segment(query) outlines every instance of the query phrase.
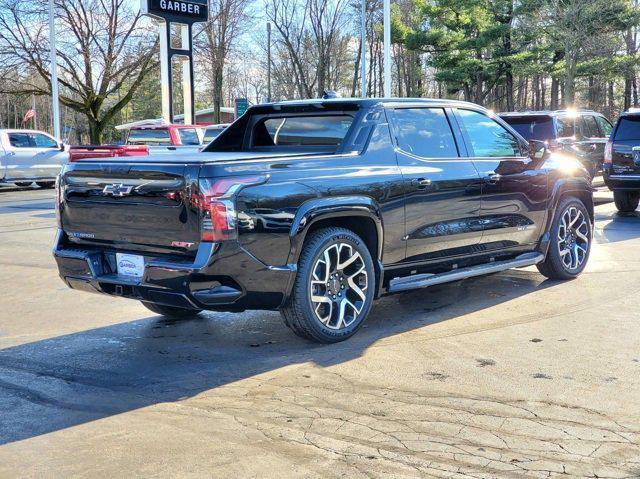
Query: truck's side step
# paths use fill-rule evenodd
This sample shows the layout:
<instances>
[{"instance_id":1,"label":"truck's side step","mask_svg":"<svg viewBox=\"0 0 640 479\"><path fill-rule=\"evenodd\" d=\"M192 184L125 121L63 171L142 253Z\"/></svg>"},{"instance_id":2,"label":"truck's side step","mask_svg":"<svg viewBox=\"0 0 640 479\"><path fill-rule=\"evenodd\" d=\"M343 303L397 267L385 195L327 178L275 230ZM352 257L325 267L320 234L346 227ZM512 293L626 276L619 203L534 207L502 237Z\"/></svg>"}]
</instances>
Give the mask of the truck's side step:
<instances>
[{"instance_id":1,"label":"truck's side step","mask_svg":"<svg viewBox=\"0 0 640 479\"><path fill-rule=\"evenodd\" d=\"M523 254L512 260L491 262L466 268L456 269L445 273L435 274L422 274L396 278L392 279L389 284L389 293L397 292L426 287L435 285L498 272L510 269L531 266L544 261L544 254L532 252Z\"/></svg>"}]
</instances>

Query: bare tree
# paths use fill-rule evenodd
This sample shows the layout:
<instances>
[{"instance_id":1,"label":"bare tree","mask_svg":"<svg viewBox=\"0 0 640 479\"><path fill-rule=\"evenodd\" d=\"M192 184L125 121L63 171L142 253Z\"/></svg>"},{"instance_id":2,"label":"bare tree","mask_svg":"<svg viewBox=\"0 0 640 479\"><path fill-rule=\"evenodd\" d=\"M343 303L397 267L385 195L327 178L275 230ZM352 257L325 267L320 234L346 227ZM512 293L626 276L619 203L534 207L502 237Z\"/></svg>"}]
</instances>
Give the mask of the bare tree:
<instances>
[{"instance_id":1,"label":"bare tree","mask_svg":"<svg viewBox=\"0 0 640 479\"><path fill-rule=\"evenodd\" d=\"M140 26L140 14L132 9L128 0L55 0L61 93L60 100L62 104L85 115L88 121L91 142L100 143L105 128L117 113L130 101L146 75L156 64L157 49L154 36ZM29 0L0 0L0 57L5 66L10 65L22 72L35 72L45 83L28 81L29 76L25 74L25 81L11 87L12 92L30 93L37 95L50 95L49 51L47 17L43 2L33 2Z\"/></svg>"},{"instance_id":2,"label":"bare tree","mask_svg":"<svg viewBox=\"0 0 640 479\"><path fill-rule=\"evenodd\" d=\"M241 36L249 29L251 23L248 12L250 0L210 0L210 20L203 24L195 36L195 45L204 58L204 73L211 87L214 111L214 121L221 122L220 109L223 105L224 95L223 96L225 70L229 57Z\"/></svg>"}]
</instances>

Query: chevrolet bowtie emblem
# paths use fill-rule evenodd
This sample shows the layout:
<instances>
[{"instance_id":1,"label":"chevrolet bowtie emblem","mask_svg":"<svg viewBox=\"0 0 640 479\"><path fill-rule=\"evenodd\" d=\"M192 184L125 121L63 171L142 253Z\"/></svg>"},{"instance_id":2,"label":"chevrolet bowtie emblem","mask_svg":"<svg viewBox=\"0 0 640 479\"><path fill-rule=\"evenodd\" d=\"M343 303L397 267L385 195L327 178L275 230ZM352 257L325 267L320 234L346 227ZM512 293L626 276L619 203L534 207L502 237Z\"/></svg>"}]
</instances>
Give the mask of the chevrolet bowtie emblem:
<instances>
[{"instance_id":1,"label":"chevrolet bowtie emblem","mask_svg":"<svg viewBox=\"0 0 640 479\"><path fill-rule=\"evenodd\" d=\"M106 185L102 191L104 195L110 195L120 197L122 197L130 194L134 188L133 186L121 184L116 184Z\"/></svg>"}]
</instances>

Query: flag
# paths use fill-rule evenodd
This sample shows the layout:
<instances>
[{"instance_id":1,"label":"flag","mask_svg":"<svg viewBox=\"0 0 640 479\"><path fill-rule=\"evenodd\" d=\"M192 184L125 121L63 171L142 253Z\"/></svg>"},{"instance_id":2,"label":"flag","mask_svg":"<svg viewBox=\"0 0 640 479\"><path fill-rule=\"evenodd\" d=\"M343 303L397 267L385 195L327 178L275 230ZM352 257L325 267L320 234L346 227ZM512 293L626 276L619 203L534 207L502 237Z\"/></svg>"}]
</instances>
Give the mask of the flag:
<instances>
[{"instance_id":1,"label":"flag","mask_svg":"<svg viewBox=\"0 0 640 479\"><path fill-rule=\"evenodd\" d=\"M35 117L36 113L34 109L32 108L30 108L25 114L22 121L23 124Z\"/></svg>"}]
</instances>

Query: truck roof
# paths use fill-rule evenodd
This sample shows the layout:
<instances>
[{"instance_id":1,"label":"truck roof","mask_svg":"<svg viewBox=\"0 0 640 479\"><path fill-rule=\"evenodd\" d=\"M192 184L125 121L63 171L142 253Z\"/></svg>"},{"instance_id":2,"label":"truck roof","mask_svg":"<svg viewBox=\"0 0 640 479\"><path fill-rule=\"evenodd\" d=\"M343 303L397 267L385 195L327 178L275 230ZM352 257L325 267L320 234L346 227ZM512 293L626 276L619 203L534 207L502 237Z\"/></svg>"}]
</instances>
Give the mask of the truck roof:
<instances>
[{"instance_id":1,"label":"truck roof","mask_svg":"<svg viewBox=\"0 0 640 479\"><path fill-rule=\"evenodd\" d=\"M435 104L444 104L454 106L471 106L475 108L484 108L478 105L468 102L457 100L423 98L336 98L332 99L316 99L292 100L270 103L256 105L251 107L251 111L277 111L283 107L287 108L304 107L327 107L337 109L340 107L350 109L366 108L378 105L382 105L387 106L401 104L422 104L426 105Z\"/></svg>"},{"instance_id":2,"label":"truck roof","mask_svg":"<svg viewBox=\"0 0 640 479\"><path fill-rule=\"evenodd\" d=\"M564 115L570 113L575 114L582 113L586 113L598 115L602 115L594 110L586 109L578 109L576 110L562 109L560 110L530 110L518 112L503 112L499 113L499 116L504 117L516 117L539 116L557 116Z\"/></svg>"}]
</instances>

